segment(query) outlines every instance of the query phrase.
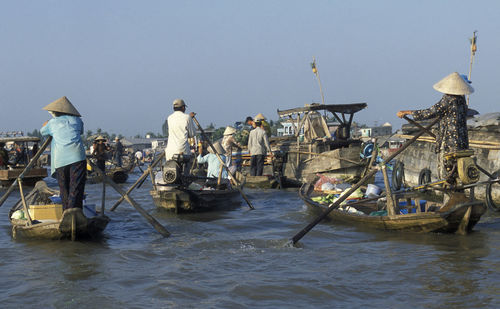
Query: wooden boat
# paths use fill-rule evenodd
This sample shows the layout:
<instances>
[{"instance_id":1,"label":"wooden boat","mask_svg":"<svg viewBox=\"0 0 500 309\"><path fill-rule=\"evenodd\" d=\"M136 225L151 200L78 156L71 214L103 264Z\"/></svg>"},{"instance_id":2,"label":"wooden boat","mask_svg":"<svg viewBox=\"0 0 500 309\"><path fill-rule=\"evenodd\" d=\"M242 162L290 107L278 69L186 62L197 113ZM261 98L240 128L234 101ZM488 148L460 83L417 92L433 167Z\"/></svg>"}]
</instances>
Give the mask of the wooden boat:
<instances>
[{"instance_id":1,"label":"wooden boat","mask_svg":"<svg viewBox=\"0 0 500 309\"><path fill-rule=\"evenodd\" d=\"M250 154L246 152L232 152L233 160L242 164L241 172L247 176L246 187L276 187L277 176L284 187L299 187L304 183L309 182L319 173L332 177L340 177L350 181L355 181L359 179L369 161L360 159L362 141L351 136L351 127L354 114L366 108L367 103L341 104L334 104L326 105L314 103L307 104L303 107L277 111L283 125L287 124L286 131L287 135L270 138L270 145L275 157L274 163L269 156L265 158L263 175L274 175L266 185L261 178L249 179ZM335 119L335 123L327 122L326 113L330 113L330 118ZM256 181L257 185L253 185Z\"/></svg>"},{"instance_id":2,"label":"wooden boat","mask_svg":"<svg viewBox=\"0 0 500 309\"><path fill-rule=\"evenodd\" d=\"M123 156L123 163L124 163L122 167L118 167L112 164L107 164L106 169L106 175L112 179L116 183L125 183L128 179L128 174L134 170L135 166L135 160L133 160L133 156ZM102 182L102 178L95 172L90 168L90 170L88 167L87 180L88 183L97 183Z\"/></svg>"},{"instance_id":3,"label":"wooden boat","mask_svg":"<svg viewBox=\"0 0 500 309\"><path fill-rule=\"evenodd\" d=\"M451 198L449 203L442 207L437 203L426 202L424 206L420 197L410 194L396 196L397 205L396 215L389 215L381 213L382 208L386 206L385 203L381 203L373 200L364 202L362 200L348 203L343 206L333 210L327 216L335 222L341 222L349 224L355 224L361 227L365 227L383 230L389 230L405 232L418 232L425 233L432 232L465 234L471 232L474 227L486 210L485 202L477 201L471 201L462 194L458 194ZM306 204L313 209L318 210L324 210L329 206L315 201L312 198L320 194L312 190L315 188L309 183L302 186L299 191L299 195Z\"/></svg>"},{"instance_id":4,"label":"wooden boat","mask_svg":"<svg viewBox=\"0 0 500 309\"><path fill-rule=\"evenodd\" d=\"M12 182L16 180L19 175L23 171L26 166L25 164L17 164L17 165L5 170L0 169L0 186L9 186ZM47 176L47 169L44 167L38 165L33 167L24 175L23 182L26 185L33 186L37 181L41 180ZM17 137L0 137L0 141L6 144L10 143L14 143L22 144L27 152L28 148L28 143L39 143L41 138L35 137L19 136ZM25 162L28 163L31 158L26 154Z\"/></svg>"},{"instance_id":5,"label":"wooden boat","mask_svg":"<svg viewBox=\"0 0 500 309\"><path fill-rule=\"evenodd\" d=\"M247 175L243 177L243 181L242 179L243 186L250 188L271 189L273 189L278 188L279 184L278 180L274 177L270 175L257 176L253 176Z\"/></svg>"},{"instance_id":6,"label":"wooden boat","mask_svg":"<svg viewBox=\"0 0 500 309\"><path fill-rule=\"evenodd\" d=\"M191 189L182 185L175 184L167 185L156 184L154 189L150 191L154 204L158 207L173 211L176 213L189 212L200 212L205 211L229 209L237 207L241 205L241 199L239 191L233 188L227 189L201 190L201 186L196 189Z\"/></svg>"},{"instance_id":7,"label":"wooden boat","mask_svg":"<svg viewBox=\"0 0 500 309\"><path fill-rule=\"evenodd\" d=\"M31 224L25 219L16 219L12 218L14 213L23 209L23 204L19 200L11 209L8 216L12 226L12 235L14 239L21 238L54 239L72 239L72 240L98 237L106 227L110 219L104 215L98 215L94 213L89 218L85 215L82 209L69 209L64 211L60 219L57 219L57 216L51 219L37 220L32 220ZM25 198L28 207L36 205L48 205L53 204L48 197L59 192L48 188L45 182L39 181L34 188Z\"/></svg>"}]
</instances>

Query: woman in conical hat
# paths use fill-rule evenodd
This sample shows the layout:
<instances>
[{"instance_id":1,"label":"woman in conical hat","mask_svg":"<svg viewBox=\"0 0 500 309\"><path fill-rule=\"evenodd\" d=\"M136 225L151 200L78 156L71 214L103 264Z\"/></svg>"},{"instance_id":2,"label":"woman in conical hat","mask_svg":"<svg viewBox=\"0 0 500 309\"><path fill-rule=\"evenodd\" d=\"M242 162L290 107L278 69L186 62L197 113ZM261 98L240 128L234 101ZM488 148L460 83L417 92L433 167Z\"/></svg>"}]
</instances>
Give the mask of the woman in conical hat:
<instances>
[{"instance_id":1,"label":"woman in conical hat","mask_svg":"<svg viewBox=\"0 0 500 309\"><path fill-rule=\"evenodd\" d=\"M101 135L99 135L94 141L94 145L93 149L92 154L96 160L96 163L97 167L103 171L105 171L105 163L108 156L108 152L112 149L104 142L106 142L106 138Z\"/></svg>"},{"instance_id":2,"label":"woman in conical hat","mask_svg":"<svg viewBox=\"0 0 500 309\"><path fill-rule=\"evenodd\" d=\"M423 120L437 117L441 117L439 123L435 146L435 151L440 154L439 166L440 178L441 180L447 173L444 167L444 154L467 149L469 148L467 125L466 120L468 107L465 99L465 95L473 93L474 90L465 79L456 72L454 72L442 79L433 86L434 89L444 94L439 102L427 109L399 111L396 115L401 118L405 115L409 115L413 116L414 120Z\"/></svg>"},{"instance_id":3,"label":"woman in conical hat","mask_svg":"<svg viewBox=\"0 0 500 309\"><path fill-rule=\"evenodd\" d=\"M80 114L65 96L54 101L42 109L49 111L54 118L44 123L40 131L43 136L52 136L51 149L51 175L57 177L64 210L71 208L82 208L83 197L86 179L86 161L85 152L81 136L83 133L83 124Z\"/></svg>"},{"instance_id":4,"label":"woman in conical hat","mask_svg":"<svg viewBox=\"0 0 500 309\"><path fill-rule=\"evenodd\" d=\"M77 110L68 99L65 95L44 107L43 109L48 111L51 112L59 113L76 116L81 117L80 113Z\"/></svg>"}]
</instances>

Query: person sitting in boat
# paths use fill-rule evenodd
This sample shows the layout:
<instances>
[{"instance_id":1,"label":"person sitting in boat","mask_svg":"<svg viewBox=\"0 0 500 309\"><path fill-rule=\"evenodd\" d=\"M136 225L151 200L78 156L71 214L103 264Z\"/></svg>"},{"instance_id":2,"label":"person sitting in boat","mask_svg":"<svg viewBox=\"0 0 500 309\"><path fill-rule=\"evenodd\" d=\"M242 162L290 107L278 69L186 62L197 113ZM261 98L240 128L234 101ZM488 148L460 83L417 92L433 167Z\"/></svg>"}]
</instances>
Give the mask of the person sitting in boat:
<instances>
[{"instance_id":1,"label":"person sitting in boat","mask_svg":"<svg viewBox=\"0 0 500 309\"><path fill-rule=\"evenodd\" d=\"M447 179L452 181L449 177L446 167L448 163L444 156L445 154L468 149L469 147L467 124L466 120L468 107L466 102L465 95L473 93L474 90L464 78L456 72L454 72L442 79L433 86L434 89L444 94L439 102L427 109L419 110L404 110L397 113L398 117L402 118L406 115L412 115L414 120L423 120L437 117L441 117L438 128L435 145L435 152L438 153L438 171L440 179Z\"/></svg>"},{"instance_id":2,"label":"person sitting in boat","mask_svg":"<svg viewBox=\"0 0 500 309\"><path fill-rule=\"evenodd\" d=\"M101 169L103 171L105 171L105 163L107 158L107 154L111 149L106 143L106 139L102 136L98 136L95 140L94 142L92 155L96 158L97 164L96 162L97 167Z\"/></svg>"},{"instance_id":3,"label":"person sitting in boat","mask_svg":"<svg viewBox=\"0 0 500 309\"><path fill-rule=\"evenodd\" d=\"M136 159L137 164L140 165L143 163L143 152L141 150L137 150L134 155Z\"/></svg>"},{"instance_id":4,"label":"person sitting in boat","mask_svg":"<svg viewBox=\"0 0 500 309\"><path fill-rule=\"evenodd\" d=\"M227 167L221 163L219 159L212 149L212 147L208 147L208 154L202 156L203 152L203 144L199 144L198 154L197 160L198 164L202 164L207 163L207 178L214 178L208 181L211 184L213 184L215 179L221 179L221 183L229 184L228 177ZM216 141L213 145L215 149L223 161L226 161L224 150L220 143Z\"/></svg>"},{"instance_id":5,"label":"person sitting in boat","mask_svg":"<svg viewBox=\"0 0 500 309\"><path fill-rule=\"evenodd\" d=\"M242 145L237 142L234 137L234 133L236 133L236 129L234 127L228 126L227 126L224 132L224 136L221 143L225 153L227 154L226 159L226 165L230 170L233 174L236 170L236 165L234 165L232 159L232 155L233 147L242 149Z\"/></svg>"},{"instance_id":6,"label":"person sitting in boat","mask_svg":"<svg viewBox=\"0 0 500 309\"><path fill-rule=\"evenodd\" d=\"M20 144L16 143L14 144L15 156L15 157L13 165L18 165L18 164L22 165L26 165L26 150L24 146Z\"/></svg>"},{"instance_id":7,"label":"person sitting in boat","mask_svg":"<svg viewBox=\"0 0 500 309\"><path fill-rule=\"evenodd\" d=\"M172 160L175 155L181 154L185 157L185 161L192 161L190 144L188 139L194 137L196 132L195 126L192 118L196 115L193 111L189 115L185 114L186 105L183 99L175 99L173 102L173 108L174 112L167 118L168 128L168 138L167 145L165 149L165 160ZM188 175L191 164L187 163L184 169L184 175Z\"/></svg>"},{"instance_id":8,"label":"person sitting in boat","mask_svg":"<svg viewBox=\"0 0 500 309\"><path fill-rule=\"evenodd\" d=\"M0 142L0 169L7 169L9 165L13 165L9 162L9 157L8 152L5 148L5 144L4 142Z\"/></svg>"},{"instance_id":9,"label":"person sitting in boat","mask_svg":"<svg viewBox=\"0 0 500 309\"><path fill-rule=\"evenodd\" d=\"M81 136L84 132L83 122L80 114L67 98L64 96L44 107L54 118L44 123L39 132L44 136L52 136L51 149L51 176L56 176L60 190L60 195L62 200L63 210L74 208L82 208L84 195L84 191L86 180L86 160L85 151Z\"/></svg>"},{"instance_id":10,"label":"person sitting in boat","mask_svg":"<svg viewBox=\"0 0 500 309\"><path fill-rule=\"evenodd\" d=\"M248 144L248 149L250 153L251 157L251 165L250 176L262 176L265 158L268 151L272 158L272 154L270 146L267 135L261 125L261 121L255 121L256 128L251 131L249 135Z\"/></svg>"}]
</instances>

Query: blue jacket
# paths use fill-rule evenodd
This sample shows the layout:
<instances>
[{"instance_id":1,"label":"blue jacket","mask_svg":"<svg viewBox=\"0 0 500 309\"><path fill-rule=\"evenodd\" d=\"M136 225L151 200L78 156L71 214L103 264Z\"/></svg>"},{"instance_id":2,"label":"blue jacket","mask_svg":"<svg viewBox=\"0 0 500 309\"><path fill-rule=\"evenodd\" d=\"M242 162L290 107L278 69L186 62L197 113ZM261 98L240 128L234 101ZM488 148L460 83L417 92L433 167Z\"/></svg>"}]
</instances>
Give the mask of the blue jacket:
<instances>
[{"instance_id":1,"label":"blue jacket","mask_svg":"<svg viewBox=\"0 0 500 309\"><path fill-rule=\"evenodd\" d=\"M56 169L73 163L81 161L86 159L84 147L81 138L81 134L83 134L83 123L80 117L69 115L63 115L50 120L40 131L43 136L52 136L53 138L51 144L51 175L54 175Z\"/></svg>"},{"instance_id":2,"label":"blue jacket","mask_svg":"<svg viewBox=\"0 0 500 309\"><path fill-rule=\"evenodd\" d=\"M220 170L221 163L220 162L215 154L210 153L204 156L198 155L197 159L198 163L202 164L203 163L208 163L207 172L207 177L211 177L218 178ZM224 166L221 177L224 179L228 178L227 168ZM220 155L223 161L227 160L226 159L224 155Z\"/></svg>"}]
</instances>

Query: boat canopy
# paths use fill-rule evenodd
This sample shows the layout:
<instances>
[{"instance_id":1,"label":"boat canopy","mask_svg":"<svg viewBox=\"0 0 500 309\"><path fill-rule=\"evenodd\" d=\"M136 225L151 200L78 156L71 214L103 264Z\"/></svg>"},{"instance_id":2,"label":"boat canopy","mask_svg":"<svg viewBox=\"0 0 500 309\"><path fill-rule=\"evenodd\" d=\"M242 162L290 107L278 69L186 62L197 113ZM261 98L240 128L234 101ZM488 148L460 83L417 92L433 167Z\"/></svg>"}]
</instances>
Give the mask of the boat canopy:
<instances>
[{"instance_id":1,"label":"boat canopy","mask_svg":"<svg viewBox=\"0 0 500 309\"><path fill-rule=\"evenodd\" d=\"M318 112L323 111L327 111L333 114L336 121L340 124L337 130L335 138L338 139L346 140L350 138L350 130L354 114L367 107L367 103L337 104L332 104L328 105L316 103L307 104L303 107L294 108L280 111L278 108L277 112L279 117L283 118L287 117L291 120L295 127L295 134L297 137L302 129L303 129L306 140L312 140L312 139L325 136L331 139L331 135L325 118Z\"/></svg>"},{"instance_id":2,"label":"boat canopy","mask_svg":"<svg viewBox=\"0 0 500 309\"><path fill-rule=\"evenodd\" d=\"M284 117L299 113L303 113L313 111L318 111L325 110L330 112L333 114L337 113L346 114L353 114L362 110L367 107L366 103L339 104L325 104L314 103L310 104L305 105L307 106L290 109L280 111L279 109L277 110L279 117Z\"/></svg>"}]
</instances>

